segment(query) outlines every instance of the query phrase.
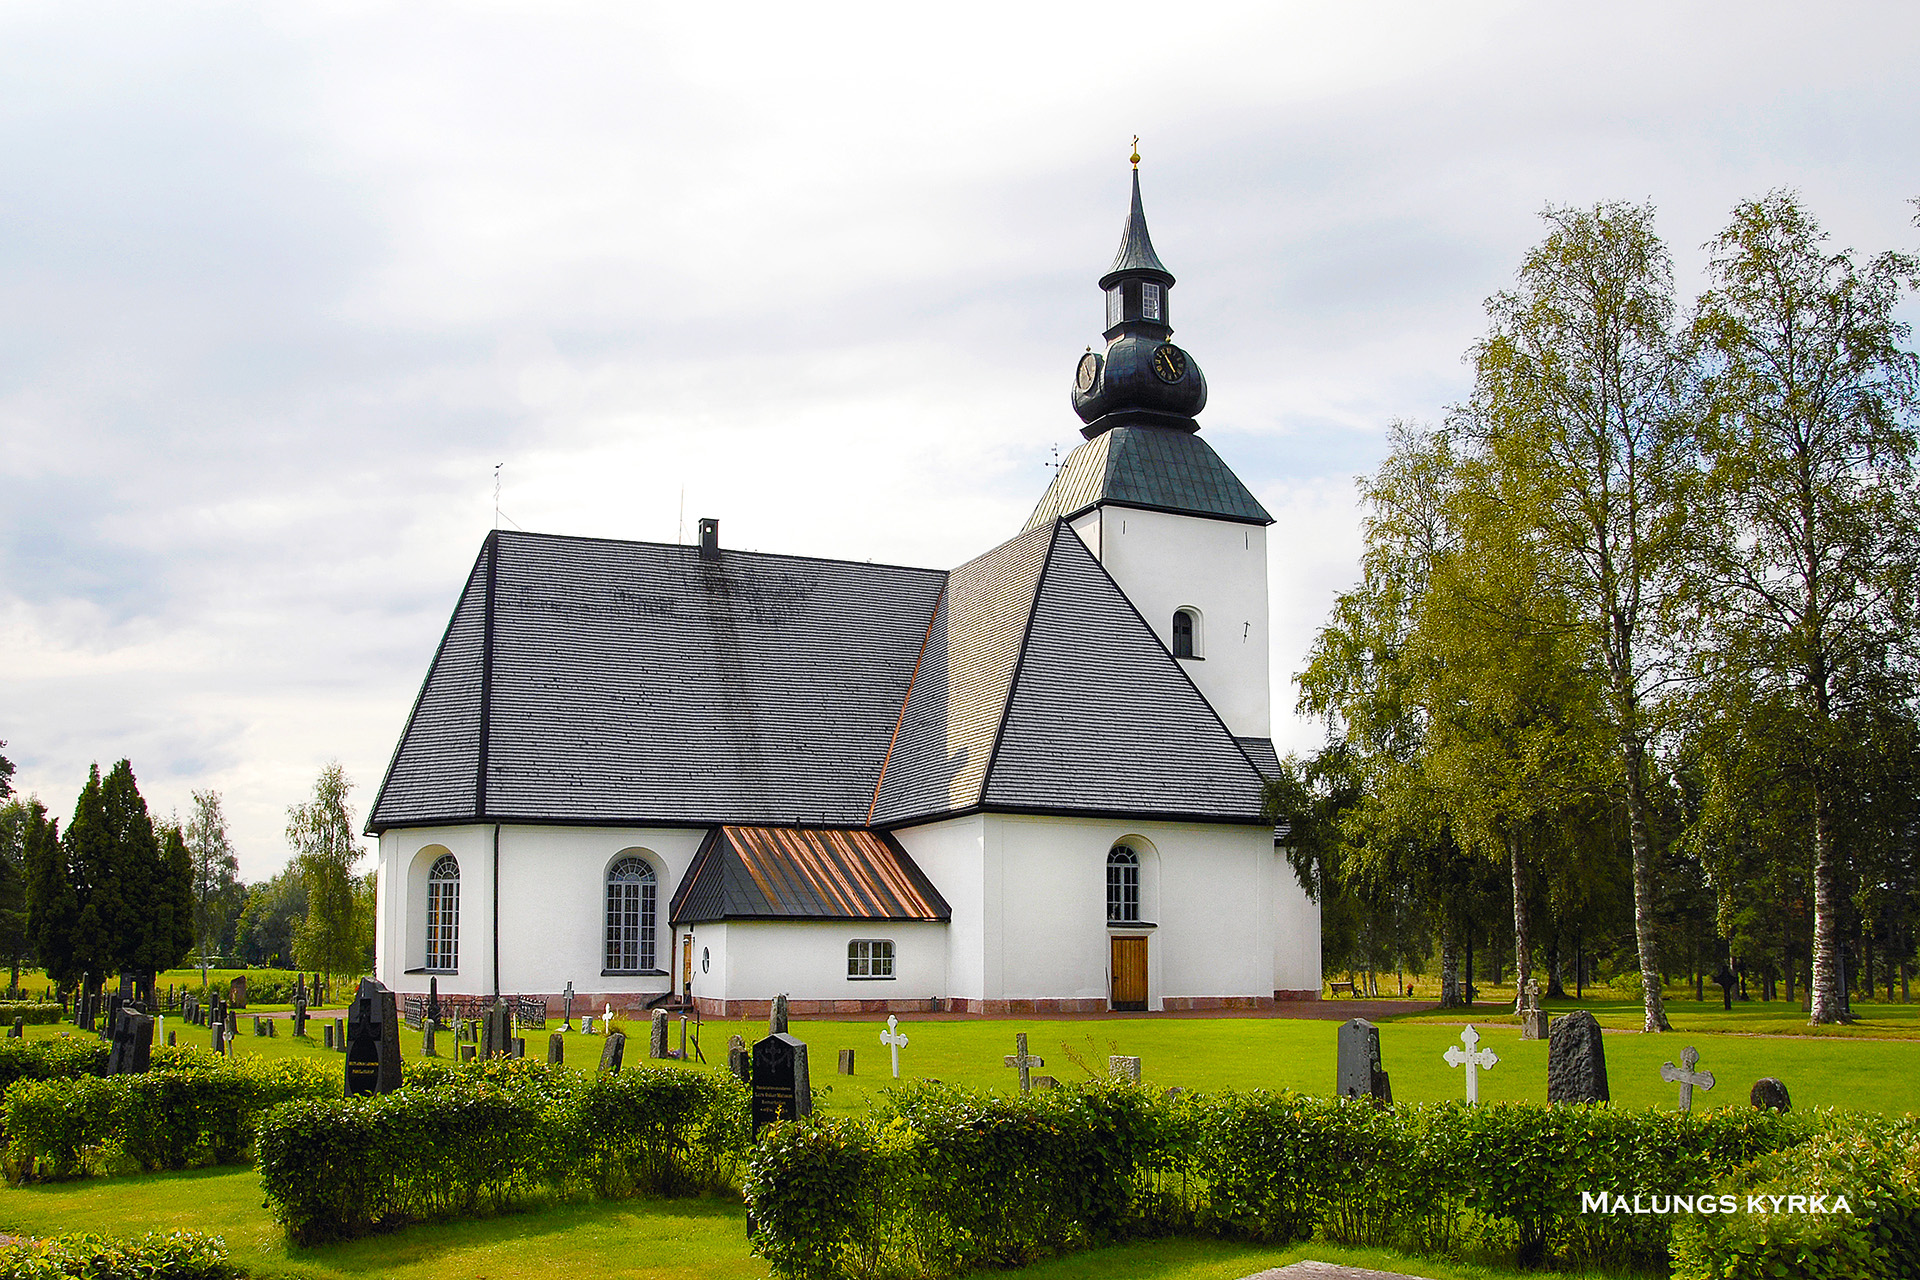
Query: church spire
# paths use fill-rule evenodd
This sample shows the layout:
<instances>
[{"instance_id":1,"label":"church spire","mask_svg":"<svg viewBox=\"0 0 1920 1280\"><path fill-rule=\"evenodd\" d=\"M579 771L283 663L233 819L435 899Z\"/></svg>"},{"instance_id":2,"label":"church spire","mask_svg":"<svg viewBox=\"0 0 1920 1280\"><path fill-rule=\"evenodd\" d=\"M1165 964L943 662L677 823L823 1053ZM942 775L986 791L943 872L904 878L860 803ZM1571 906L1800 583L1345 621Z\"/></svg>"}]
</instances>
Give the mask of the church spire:
<instances>
[{"instance_id":1,"label":"church spire","mask_svg":"<svg viewBox=\"0 0 1920 1280\"><path fill-rule=\"evenodd\" d=\"M1133 161L1131 205L1112 267L1098 282L1106 297L1106 354L1085 353L1077 368L1072 402L1088 439L1121 424L1156 426L1192 432L1199 429L1194 417L1205 407L1207 391L1204 377L1192 357L1169 341L1173 331L1169 321L1169 294L1176 280L1160 261L1152 245L1141 198L1136 137Z\"/></svg>"}]
</instances>

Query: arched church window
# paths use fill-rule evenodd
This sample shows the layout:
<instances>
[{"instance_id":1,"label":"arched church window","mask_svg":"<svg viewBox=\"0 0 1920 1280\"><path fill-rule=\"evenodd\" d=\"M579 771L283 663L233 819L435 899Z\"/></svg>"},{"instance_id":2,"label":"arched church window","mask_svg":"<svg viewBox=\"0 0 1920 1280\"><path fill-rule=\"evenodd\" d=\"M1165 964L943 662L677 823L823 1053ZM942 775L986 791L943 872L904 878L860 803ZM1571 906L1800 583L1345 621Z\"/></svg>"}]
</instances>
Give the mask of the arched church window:
<instances>
[{"instance_id":1,"label":"arched church window","mask_svg":"<svg viewBox=\"0 0 1920 1280\"><path fill-rule=\"evenodd\" d=\"M427 888L427 945L425 967L429 972L453 972L457 970L458 949L459 885L459 865L454 855L446 854L436 859L429 870Z\"/></svg>"},{"instance_id":2,"label":"arched church window","mask_svg":"<svg viewBox=\"0 0 1920 1280\"><path fill-rule=\"evenodd\" d=\"M656 964L657 880L653 868L641 857L626 857L618 860L608 871L606 891L606 935L605 968L612 972L635 972L655 969Z\"/></svg>"},{"instance_id":3,"label":"arched church window","mask_svg":"<svg viewBox=\"0 0 1920 1280\"><path fill-rule=\"evenodd\" d=\"M1126 844L1117 844L1110 851L1107 863L1107 920L1111 923L1136 922L1140 920L1140 869L1138 853Z\"/></svg>"},{"instance_id":4,"label":"arched church window","mask_svg":"<svg viewBox=\"0 0 1920 1280\"><path fill-rule=\"evenodd\" d=\"M1177 658L1192 658L1196 657L1195 642L1195 614L1190 610L1182 609L1175 612L1172 621L1172 654Z\"/></svg>"}]
</instances>

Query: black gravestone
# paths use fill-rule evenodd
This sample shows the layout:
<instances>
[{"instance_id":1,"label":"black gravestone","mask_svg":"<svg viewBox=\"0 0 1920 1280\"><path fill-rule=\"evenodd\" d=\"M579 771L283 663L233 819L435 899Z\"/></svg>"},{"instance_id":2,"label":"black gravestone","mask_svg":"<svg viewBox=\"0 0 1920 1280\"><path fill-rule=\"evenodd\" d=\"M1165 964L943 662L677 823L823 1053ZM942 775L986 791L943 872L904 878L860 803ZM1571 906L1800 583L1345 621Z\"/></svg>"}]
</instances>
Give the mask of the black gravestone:
<instances>
[{"instance_id":1,"label":"black gravestone","mask_svg":"<svg viewBox=\"0 0 1920 1280\"><path fill-rule=\"evenodd\" d=\"M564 1037L561 1032L557 1031L550 1034L548 1052L548 1064L556 1066L563 1065L564 1059Z\"/></svg>"},{"instance_id":2,"label":"black gravestone","mask_svg":"<svg viewBox=\"0 0 1920 1280\"><path fill-rule=\"evenodd\" d=\"M1548 1103L1590 1103L1610 1100L1601 1029L1592 1014L1585 1010L1577 1010L1552 1021L1549 1034L1548 1073Z\"/></svg>"},{"instance_id":3,"label":"black gravestone","mask_svg":"<svg viewBox=\"0 0 1920 1280\"><path fill-rule=\"evenodd\" d=\"M373 978L363 979L349 1008L345 1079L345 1096L390 1092L399 1087L401 1080L401 1061L396 1004L393 992Z\"/></svg>"},{"instance_id":4,"label":"black gravestone","mask_svg":"<svg viewBox=\"0 0 1920 1280\"><path fill-rule=\"evenodd\" d=\"M323 1023L323 1048L329 1051L334 1050L334 1030L331 1023Z\"/></svg>"},{"instance_id":5,"label":"black gravestone","mask_svg":"<svg viewBox=\"0 0 1920 1280\"><path fill-rule=\"evenodd\" d=\"M751 1088L751 1122L755 1132L768 1123L803 1116L811 1112L811 1095L806 1044L784 1031L770 1035L754 1045L752 1053Z\"/></svg>"},{"instance_id":6,"label":"black gravestone","mask_svg":"<svg viewBox=\"0 0 1920 1280\"><path fill-rule=\"evenodd\" d=\"M23 1016L16 1016L14 1021L8 1032L8 1038L23 1038L24 1032L24 1020Z\"/></svg>"},{"instance_id":7,"label":"black gravestone","mask_svg":"<svg viewBox=\"0 0 1920 1280\"><path fill-rule=\"evenodd\" d=\"M304 1037L306 1033L306 1024L308 1016L308 998L304 975L300 975L296 982L293 1003L293 1017L294 1029L293 1034L297 1037Z\"/></svg>"},{"instance_id":8,"label":"black gravestone","mask_svg":"<svg viewBox=\"0 0 1920 1280\"><path fill-rule=\"evenodd\" d=\"M124 1008L119 1014L113 1035L108 1067L108 1075L138 1074L149 1070L154 1024L150 1016Z\"/></svg>"},{"instance_id":9,"label":"black gravestone","mask_svg":"<svg viewBox=\"0 0 1920 1280\"><path fill-rule=\"evenodd\" d=\"M1755 1108L1787 1112L1791 1110L1791 1101L1787 1087L1777 1078L1767 1077L1756 1081L1750 1093L1750 1103Z\"/></svg>"},{"instance_id":10,"label":"black gravestone","mask_svg":"<svg viewBox=\"0 0 1920 1280\"><path fill-rule=\"evenodd\" d=\"M607 1034L601 1057L599 1069L602 1074L617 1073L620 1069L624 1053L625 1033L616 1031Z\"/></svg>"},{"instance_id":11,"label":"black gravestone","mask_svg":"<svg viewBox=\"0 0 1920 1280\"><path fill-rule=\"evenodd\" d=\"M513 1022L511 1006L505 1000L496 1000L483 1019L480 1056L484 1058L499 1056L512 1056Z\"/></svg>"},{"instance_id":12,"label":"black gravestone","mask_svg":"<svg viewBox=\"0 0 1920 1280\"><path fill-rule=\"evenodd\" d=\"M1338 1032L1338 1063L1337 1092L1342 1099L1369 1098L1377 1105L1391 1104L1390 1081L1381 1064L1378 1027L1367 1020L1354 1018L1343 1025Z\"/></svg>"},{"instance_id":13,"label":"black gravestone","mask_svg":"<svg viewBox=\"0 0 1920 1280\"><path fill-rule=\"evenodd\" d=\"M428 1023L437 1029L441 1022L441 1008L438 993L437 977L431 978L426 1013Z\"/></svg>"},{"instance_id":14,"label":"black gravestone","mask_svg":"<svg viewBox=\"0 0 1920 1280\"><path fill-rule=\"evenodd\" d=\"M211 1046L213 1053L222 1054L226 1051L225 1032L225 1024L221 1022L214 1022L211 1031Z\"/></svg>"},{"instance_id":15,"label":"black gravestone","mask_svg":"<svg viewBox=\"0 0 1920 1280\"><path fill-rule=\"evenodd\" d=\"M100 1022L99 1033L102 1038L111 1038L115 1033L118 1023L118 1016L126 1000L118 991L107 996L106 1017Z\"/></svg>"}]
</instances>

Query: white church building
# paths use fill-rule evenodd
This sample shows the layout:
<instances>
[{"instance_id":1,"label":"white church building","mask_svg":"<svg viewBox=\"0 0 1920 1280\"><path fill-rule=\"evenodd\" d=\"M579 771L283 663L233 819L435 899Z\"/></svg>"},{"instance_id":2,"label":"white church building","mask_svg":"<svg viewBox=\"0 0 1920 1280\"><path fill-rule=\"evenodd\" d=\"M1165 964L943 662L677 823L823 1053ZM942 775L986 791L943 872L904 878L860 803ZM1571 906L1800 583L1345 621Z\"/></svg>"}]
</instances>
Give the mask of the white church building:
<instances>
[{"instance_id":1,"label":"white church building","mask_svg":"<svg viewBox=\"0 0 1920 1280\"><path fill-rule=\"evenodd\" d=\"M399 741L367 826L378 838L377 976L396 992L557 997L570 987L588 1008L689 1001L711 1016L760 1015L783 992L795 1013L953 1011L991 1014L1260 1008L1320 996L1320 919L1262 817L1262 777L1278 769L1270 732L1267 512L1197 432L1207 384L1192 357L1170 342L1168 274L1149 240L1136 174L1120 251L1105 277L1106 349L1080 358L1072 397L1084 434L1019 534L951 571L726 550L708 519L695 546L495 531L485 539Z\"/></svg>"}]
</instances>

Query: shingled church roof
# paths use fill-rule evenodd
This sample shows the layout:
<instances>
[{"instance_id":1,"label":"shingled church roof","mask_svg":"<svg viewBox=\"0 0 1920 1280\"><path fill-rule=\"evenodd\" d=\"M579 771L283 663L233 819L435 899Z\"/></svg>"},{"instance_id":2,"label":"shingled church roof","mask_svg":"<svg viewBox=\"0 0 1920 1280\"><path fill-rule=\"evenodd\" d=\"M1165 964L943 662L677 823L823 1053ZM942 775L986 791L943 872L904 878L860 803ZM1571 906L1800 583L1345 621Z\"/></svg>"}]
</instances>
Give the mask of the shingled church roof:
<instances>
[{"instance_id":1,"label":"shingled church roof","mask_svg":"<svg viewBox=\"0 0 1920 1280\"><path fill-rule=\"evenodd\" d=\"M1272 517L1206 441L1192 432L1145 425L1112 427L1088 440L1069 453L1026 525L1029 530L1050 526L1056 518L1070 519L1098 505L1106 504L1195 515L1264 526L1274 523Z\"/></svg>"},{"instance_id":2,"label":"shingled church roof","mask_svg":"<svg viewBox=\"0 0 1920 1280\"><path fill-rule=\"evenodd\" d=\"M478 821L636 826L895 826L977 808L1029 812L1092 812L1257 823L1261 776L1189 678L1070 528L1050 521L948 574L940 571L734 551L704 560L697 547L497 532L482 546L369 817L369 830Z\"/></svg>"}]
</instances>

